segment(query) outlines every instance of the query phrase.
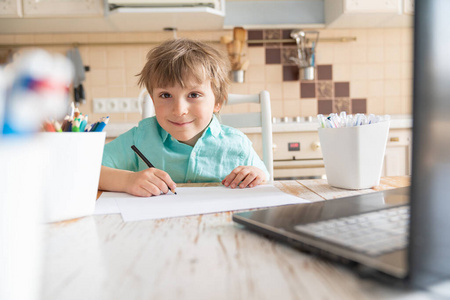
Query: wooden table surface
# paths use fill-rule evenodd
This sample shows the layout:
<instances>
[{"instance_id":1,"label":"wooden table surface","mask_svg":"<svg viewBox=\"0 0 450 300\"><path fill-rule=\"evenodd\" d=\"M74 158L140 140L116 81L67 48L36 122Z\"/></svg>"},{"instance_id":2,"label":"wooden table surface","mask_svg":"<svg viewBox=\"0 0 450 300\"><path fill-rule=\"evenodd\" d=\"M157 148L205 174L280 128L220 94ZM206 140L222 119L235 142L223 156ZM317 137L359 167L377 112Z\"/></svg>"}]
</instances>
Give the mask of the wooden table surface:
<instances>
[{"instance_id":1,"label":"wooden table surface","mask_svg":"<svg viewBox=\"0 0 450 300\"><path fill-rule=\"evenodd\" d=\"M44 267L42 298L46 300L83 299L107 300L162 299L405 299L411 296L415 299L428 299L427 295L417 292L413 293L397 290L368 279L359 278L344 267L301 252L287 245L276 242L244 229L232 221L232 212L227 212L186 217L123 223L120 214L93 216L46 225L45 243L46 247ZM383 177L380 185L374 189L351 191L334 188L327 185L326 180L280 181L273 183L284 191L311 201L331 200L339 197L410 185L410 177Z\"/></svg>"}]
</instances>

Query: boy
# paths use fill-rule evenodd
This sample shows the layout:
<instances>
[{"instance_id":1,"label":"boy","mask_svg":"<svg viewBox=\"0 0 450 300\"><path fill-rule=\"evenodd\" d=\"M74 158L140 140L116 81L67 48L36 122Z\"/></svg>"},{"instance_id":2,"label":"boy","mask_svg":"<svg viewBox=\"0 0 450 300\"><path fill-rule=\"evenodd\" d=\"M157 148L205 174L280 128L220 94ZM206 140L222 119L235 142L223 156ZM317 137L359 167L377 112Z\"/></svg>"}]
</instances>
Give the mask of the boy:
<instances>
[{"instance_id":1,"label":"boy","mask_svg":"<svg viewBox=\"0 0 450 300\"><path fill-rule=\"evenodd\" d=\"M146 197L166 193L170 190L175 191L176 183L195 182L221 182L227 187L253 187L269 180L269 174L264 164L254 150L249 139L239 130L220 124L214 114L219 112L227 97L229 87L228 64L217 50L203 43L186 39L178 39L165 42L150 51L147 56L147 62L140 74L139 85L145 86L153 101L156 116L140 121L138 126L121 135L113 141L105 145L99 184L101 190L126 192L133 195ZM133 144L154 164L155 168L150 168L130 149Z\"/></svg>"}]
</instances>

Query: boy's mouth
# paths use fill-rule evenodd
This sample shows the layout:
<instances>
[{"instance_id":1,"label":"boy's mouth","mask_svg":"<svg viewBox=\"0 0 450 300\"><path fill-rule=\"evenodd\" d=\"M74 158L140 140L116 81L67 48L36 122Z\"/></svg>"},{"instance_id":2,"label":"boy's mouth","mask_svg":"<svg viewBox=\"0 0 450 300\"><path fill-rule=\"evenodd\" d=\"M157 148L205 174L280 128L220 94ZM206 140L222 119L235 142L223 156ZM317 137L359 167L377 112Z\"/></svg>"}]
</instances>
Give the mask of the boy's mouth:
<instances>
[{"instance_id":1,"label":"boy's mouth","mask_svg":"<svg viewBox=\"0 0 450 300\"><path fill-rule=\"evenodd\" d=\"M176 126L185 126L190 124L194 121L189 121L179 122L171 121L169 120L170 123Z\"/></svg>"}]
</instances>

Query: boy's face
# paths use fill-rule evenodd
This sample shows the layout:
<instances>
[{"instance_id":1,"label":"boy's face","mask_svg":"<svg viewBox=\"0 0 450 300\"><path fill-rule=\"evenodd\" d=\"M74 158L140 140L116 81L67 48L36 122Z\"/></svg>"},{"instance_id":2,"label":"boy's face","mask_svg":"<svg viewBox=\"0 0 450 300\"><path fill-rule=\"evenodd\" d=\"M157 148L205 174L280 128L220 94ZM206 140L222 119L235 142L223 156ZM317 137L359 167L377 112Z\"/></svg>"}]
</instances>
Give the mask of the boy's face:
<instances>
[{"instance_id":1,"label":"boy's face","mask_svg":"<svg viewBox=\"0 0 450 300\"><path fill-rule=\"evenodd\" d=\"M220 111L221 105L215 103L215 97L212 90L210 81L206 79L203 83L188 87L183 88L178 84L172 87L158 87L153 89L152 97L155 109L156 118L161 127L167 131L171 136L179 141L189 145L194 146L196 142L200 137L205 129L210 123L213 113Z\"/></svg>"}]
</instances>

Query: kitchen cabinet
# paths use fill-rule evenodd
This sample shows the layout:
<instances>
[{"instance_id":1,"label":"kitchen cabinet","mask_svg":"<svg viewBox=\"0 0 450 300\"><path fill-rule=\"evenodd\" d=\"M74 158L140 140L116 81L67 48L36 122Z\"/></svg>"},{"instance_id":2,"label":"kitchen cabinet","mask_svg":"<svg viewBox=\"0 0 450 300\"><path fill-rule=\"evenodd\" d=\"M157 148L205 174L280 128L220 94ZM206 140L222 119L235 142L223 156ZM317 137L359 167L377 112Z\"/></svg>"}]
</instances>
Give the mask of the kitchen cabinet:
<instances>
[{"instance_id":1,"label":"kitchen cabinet","mask_svg":"<svg viewBox=\"0 0 450 300\"><path fill-rule=\"evenodd\" d=\"M356 27L361 28L384 27L411 27L413 23L414 5L414 0L386 0L382 1L364 0L325 0L325 4L324 9L326 26L332 28L352 28Z\"/></svg>"},{"instance_id":2,"label":"kitchen cabinet","mask_svg":"<svg viewBox=\"0 0 450 300\"><path fill-rule=\"evenodd\" d=\"M0 16L3 17L50 17L73 16L99 16L103 15L104 5L102 0L0 0L1 5L0 8Z\"/></svg>"},{"instance_id":3,"label":"kitchen cabinet","mask_svg":"<svg viewBox=\"0 0 450 300\"><path fill-rule=\"evenodd\" d=\"M8 18L15 17L21 17L22 15L21 3L20 0L0 0L0 17L10 17Z\"/></svg>"},{"instance_id":4,"label":"kitchen cabinet","mask_svg":"<svg viewBox=\"0 0 450 300\"><path fill-rule=\"evenodd\" d=\"M162 31L165 27L176 28L184 31L223 30L224 14L224 0L216 0L218 7L192 6L186 6L182 4L189 0L156 1L144 0L144 2L159 2L162 7L145 7L141 6L133 7L121 7L110 11L106 0L0 0L0 4L4 3L8 4L0 8L0 34L61 33L111 32L135 32Z\"/></svg>"},{"instance_id":5,"label":"kitchen cabinet","mask_svg":"<svg viewBox=\"0 0 450 300\"><path fill-rule=\"evenodd\" d=\"M389 176L406 175L410 175L411 173L412 133L410 129L391 129L388 138L385 155L384 163L381 176Z\"/></svg>"}]
</instances>

